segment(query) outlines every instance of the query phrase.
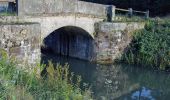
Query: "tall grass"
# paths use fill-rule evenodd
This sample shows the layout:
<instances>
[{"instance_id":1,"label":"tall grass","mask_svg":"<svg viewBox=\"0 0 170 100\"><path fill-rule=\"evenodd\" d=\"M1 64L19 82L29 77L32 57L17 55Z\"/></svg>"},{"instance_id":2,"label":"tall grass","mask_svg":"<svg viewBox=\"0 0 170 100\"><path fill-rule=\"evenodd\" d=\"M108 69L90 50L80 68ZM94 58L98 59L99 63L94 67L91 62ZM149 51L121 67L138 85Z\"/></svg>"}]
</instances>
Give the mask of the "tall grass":
<instances>
[{"instance_id":1,"label":"tall grass","mask_svg":"<svg viewBox=\"0 0 170 100\"><path fill-rule=\"evenodd\" d=\"M132 43L129 45L127 53L126 51L122 57L123 60L131 64L139 64L152 66L156 68L158 68L162 70L166 70L170 69L170 25L169 21L165 21L151 20L153 21L148 21L145 27L145 29L140 30L134 33L134 37Z\"/></svg>"},{"instance_id":2,"label":"tall grass","mask_svg":"<svg viewBox=\"0 0 170 100\"><path fill-rule=\"evenodd\" d=\"M81 80L80 76L76 76L72 73L69 72L69 67L68 65L62 66L58 64L55 68L51 62L47 67L47 73L46 78L42 77L41 77L40 73L38 73L41 68L41 66L39 66L35 67L34 71L33 71L29 73L26 72L16 68L16 66L15 61L14 61L5 57L1 57L0 64L0 100L49 100L82 100L86 99L87 100L91 100L91 94L89 90L85 89L84 91L80 89L80 84ZM74 77L75 81L73 83L73 79Z\"/></svg>"}]
</instances>

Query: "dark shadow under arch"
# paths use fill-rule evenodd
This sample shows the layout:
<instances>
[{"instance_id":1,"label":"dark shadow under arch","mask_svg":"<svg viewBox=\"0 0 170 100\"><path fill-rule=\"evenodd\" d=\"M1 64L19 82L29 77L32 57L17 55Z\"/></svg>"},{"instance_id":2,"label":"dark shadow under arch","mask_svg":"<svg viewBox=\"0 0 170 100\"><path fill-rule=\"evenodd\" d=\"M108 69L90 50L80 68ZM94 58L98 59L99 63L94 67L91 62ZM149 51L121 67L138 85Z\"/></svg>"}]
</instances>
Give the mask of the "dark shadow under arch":
<instances>
[{"instance_id":1,"label":"dark shadow under arch","mask_svg":"<svg viewBox=\"0 0 170 100\"><path fill-rule=\"evenodd\" d=\"M56 30L47 36L43 41L43 47L42 45L41 50L42 54L51 53L55 55L63 55L68 57L72 57L85 60L89 60L89 61L93 59L94 51L94 41L92 37L88 32L81 28L73 26L64 26L66 27L62 27Z\"/></svg>"}]
</instances>

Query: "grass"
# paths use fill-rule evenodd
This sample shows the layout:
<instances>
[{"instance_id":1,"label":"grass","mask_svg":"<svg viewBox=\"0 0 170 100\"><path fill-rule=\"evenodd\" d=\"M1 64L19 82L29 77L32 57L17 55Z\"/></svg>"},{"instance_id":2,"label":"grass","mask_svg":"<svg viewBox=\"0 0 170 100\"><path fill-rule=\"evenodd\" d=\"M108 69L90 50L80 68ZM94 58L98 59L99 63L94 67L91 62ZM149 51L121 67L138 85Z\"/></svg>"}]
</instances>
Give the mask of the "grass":
<instances>
[{"instance_id":1,"label":"grass","mask_svg":"<svg viewBox=\"0 0 170 100\"><path fill-rule=\"evenodd\" d=\"M0 64L0 99L5 100L84 100L84 99L88 100L92 100L91 93L89 89L81 90L80 87L81 78L80 76L76 76L72 73L69 72L69 67L66 63L65 67L58 64L55 68L54 65L50 62L49 61L49 65L46 67L47 71L46 77L42 77L39 72L40 71L41 72L43 68L42 66L36 66L34 70L32 72L28 73L23 70L20 70L15 67L18 65L16 65L14 60L5 58L7 57L1 57ZM3 54L5 53L1 53L1 55Z\"/></svg>"},{"instance_id":2,"label":"grass","mask_svg":"<svg viewBox=\"0 0 170 100\"><path fill-rule=\"evenodd\" d=\"M1 11L0 16L15 16L18 15L14 12L2 12Z\"/></svg>"}]
</instances>

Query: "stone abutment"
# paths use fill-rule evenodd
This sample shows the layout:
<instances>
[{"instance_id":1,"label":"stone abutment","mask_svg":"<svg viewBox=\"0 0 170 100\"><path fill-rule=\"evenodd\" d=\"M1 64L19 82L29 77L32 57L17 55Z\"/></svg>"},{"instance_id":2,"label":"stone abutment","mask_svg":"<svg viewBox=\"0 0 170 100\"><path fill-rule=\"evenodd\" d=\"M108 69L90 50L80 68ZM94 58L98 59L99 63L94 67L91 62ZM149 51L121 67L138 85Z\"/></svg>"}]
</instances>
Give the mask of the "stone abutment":
<instances>
[{"instance_id":1,"label":"stone abutment","mask_svg":"<svg viewBox=\"0 0 170 100\"><path fill-rule=\"evenodd\" d=\"M58 18L53 17L49 17L50 21L47 17L34 18L36 17L32 17L30 18L20 18L17 22L16 18L11 18L6 19L6 24L5 22L1 23L0 28L0 48L6 51L9 57L14 57L22 64L34 64L40 61L41 57L41 53L47 52L54 53L57 57L57 54L80 59L97 62L104 63L113 63L116 59L120 57L122 53L130 43L132 39L132 33L136 30L144 28L144 23L128 22L130 23L121 22L123 23L110 22L92 21L92 19L87 20L87 17L85 22L80 22L85 20L79 20L71 19L74 20L66 23L64 20L62 25L62 18L59 22ZM21 21L26 21L22 23Z\"/></svg>"}]
</instances>

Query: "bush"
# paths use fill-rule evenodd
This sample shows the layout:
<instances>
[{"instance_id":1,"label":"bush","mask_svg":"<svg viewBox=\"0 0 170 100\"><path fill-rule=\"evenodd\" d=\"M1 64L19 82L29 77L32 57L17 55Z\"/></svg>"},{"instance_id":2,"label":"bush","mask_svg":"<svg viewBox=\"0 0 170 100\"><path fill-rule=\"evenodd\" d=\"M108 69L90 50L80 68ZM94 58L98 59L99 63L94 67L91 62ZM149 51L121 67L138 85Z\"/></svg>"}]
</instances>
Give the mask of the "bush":
<instances>
[{"instance_id":1,"label":"bush","mask_svg":"<svg viewBox=\"0 0 170 100\"><path fill-rule=\"evenodd\" d=\"M170 68L170 23L167 21L161 22L163 21L148 21L145 27L145 29L143 29L134 33L134 38L132 42L129 47L128 51L123 55L122 59L127 62L131 64L138 64L147 65L151 66L156 67L162 70L165 70Z\"/></svg>"}]
</instances>

